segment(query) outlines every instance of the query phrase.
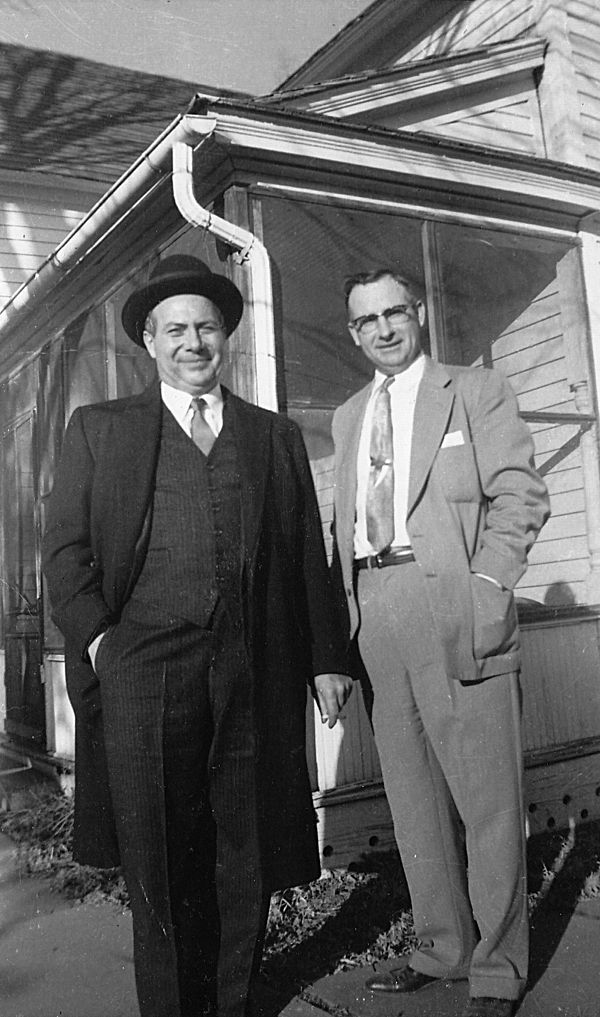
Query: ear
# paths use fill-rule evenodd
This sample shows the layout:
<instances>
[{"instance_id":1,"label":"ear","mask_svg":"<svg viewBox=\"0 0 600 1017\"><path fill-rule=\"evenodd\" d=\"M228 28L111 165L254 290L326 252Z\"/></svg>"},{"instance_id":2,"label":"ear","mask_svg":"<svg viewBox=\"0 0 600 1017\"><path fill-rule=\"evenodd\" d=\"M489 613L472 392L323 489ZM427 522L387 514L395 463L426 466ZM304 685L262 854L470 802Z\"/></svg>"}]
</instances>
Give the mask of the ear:
<instances>
[{"instance_id":1,"label":"ear","mask_svg":"<svg viewBox=\"0 0 600 1017\"><path fill-rule=\"evenodd\" d=\"M419 300L416 305L419 324L421 328L424 326L426 318L426 309L424 303Z\"/></svg>"},{"instance_id":2,"label":"ear","mask_svg":"<svg viewBox=\"0 0 600 1017\"><path fill-rule=\"evenodd\" d=\"M152 358L156 360L156 354L154 346L154 338L151 333L144 329L143 334L143 341L147 351Z\"/></svg>"},{"instance_id":3,"label":"ear","mask_svg":"<svg viewBox=\"0 0 600 1017\"><path fill-rule=\"evenodd\" d=\"M356 346L360 347L361 343L358 334L358 332L354 326L348 323L348 330Z\"/></svg>"}]
</instances>

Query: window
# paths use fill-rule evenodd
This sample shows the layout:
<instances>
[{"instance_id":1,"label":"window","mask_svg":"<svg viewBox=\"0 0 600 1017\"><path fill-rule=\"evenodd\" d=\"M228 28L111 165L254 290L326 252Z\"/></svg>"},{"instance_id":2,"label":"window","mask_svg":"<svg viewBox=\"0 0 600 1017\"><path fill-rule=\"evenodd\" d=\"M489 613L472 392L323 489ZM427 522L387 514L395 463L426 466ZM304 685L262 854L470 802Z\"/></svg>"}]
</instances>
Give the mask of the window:
<instances>
[{"instance_id":1,"label":"window","mask_svg":"<svg viewBox=\"0 0 600 1017\"><path fill-rule=\"evenodd\" d=\"M30 413L16 420L5 432L2 439L0 463L3 480L2 490L3 572L2 594L4 626L6 702L7 710L6 731L18 737L41 743L44 737L45 719L43 689L40 672L41 660L39 532L37 519L34 462L35 414Z\"/></svg>"},{"instance_id":2,"label":"window","mask_svg":"<svg viewBox=\"0 0 600 1017\"><path fill-rule=\"evenodd\" d=\"M370 366L348 336L342 286L346 275L388 265L398 268L421 288L428 312L429 328L425 350L444 362L499 369L509 378L517 394L521 413L531 428L536 446L536 462L550 489L553 515L533 550L528 571L518 592L524 604L556 607L584 603L589 560L581 446L594 417L574 401L573 389L588 384L586 321L583 312L578 248L569 238L540 236L380 211L270 195L259 198L264 240L273 262L282 405L302 426L314 472L327 536L332 512L331 418L335 407L370 380Z\"/></svg>"}]
</instances>

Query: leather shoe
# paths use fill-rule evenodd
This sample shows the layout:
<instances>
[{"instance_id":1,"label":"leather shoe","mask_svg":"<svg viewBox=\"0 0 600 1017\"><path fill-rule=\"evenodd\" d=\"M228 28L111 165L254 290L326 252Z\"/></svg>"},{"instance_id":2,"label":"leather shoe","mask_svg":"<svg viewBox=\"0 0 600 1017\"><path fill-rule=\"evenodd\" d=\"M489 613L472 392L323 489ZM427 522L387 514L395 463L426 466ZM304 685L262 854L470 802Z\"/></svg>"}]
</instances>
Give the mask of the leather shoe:
<instances>
[{"instance_id":1,"label":"leather shoe","mask_svg":"<svg viewBox=\"0 0 600 1017\"><path fill-rule=\"evenodd\" d=\"M487 997L471 997L462 1017L513 1017L517 1008L517 1001L505 998Z\"/></svg>"},{"instance_id":2,"label":"leather shoe","mask_svg":"<svg viewBox=\"0 0 600 1017\"><path fill-rule=\"evenodd\" d=\"M365 983L366 987L372 991L392 993L414 992L437 980L435 977L417 971L408 966L401 968L395 969L370 976Z\"/></svg>"}]
</instances>

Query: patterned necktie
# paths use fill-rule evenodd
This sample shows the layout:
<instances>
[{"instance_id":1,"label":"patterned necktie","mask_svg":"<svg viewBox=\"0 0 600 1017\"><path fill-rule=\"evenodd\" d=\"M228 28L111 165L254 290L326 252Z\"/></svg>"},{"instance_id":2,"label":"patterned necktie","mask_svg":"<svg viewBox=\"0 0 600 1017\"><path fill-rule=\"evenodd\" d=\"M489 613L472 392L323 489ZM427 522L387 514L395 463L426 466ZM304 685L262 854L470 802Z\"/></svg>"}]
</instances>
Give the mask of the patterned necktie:
<instances>
[{"instance_id":1,"label":"patterned necktie","mask_svg":"<svg viewBox=\"0 0 600 1017\"><path fill-rule=\"evenodd\" d=\"M394 475L393 452L393 432L391 412L391 401L389 388L395 378L389 377L380 387L374 399L370 449L370 470L367 490L366 505L367 535L369 541L377 554L391 546L394 536Z\"/></svg>"},{"instance_id":2,"label":"patterned necktie","mask_svg":"<svg viewBox=\"0 0 600 1017\"><path fill-rule=\"evenodd\" d=\"M193 409L193 413L191 423L191 435L192 439L198 448L207 456L208 456L216 440L216 436L207 422L205 418L205 412L207 408L207 402L201 397L194 397L191 402Z\"/></svg>"}]
</instances>

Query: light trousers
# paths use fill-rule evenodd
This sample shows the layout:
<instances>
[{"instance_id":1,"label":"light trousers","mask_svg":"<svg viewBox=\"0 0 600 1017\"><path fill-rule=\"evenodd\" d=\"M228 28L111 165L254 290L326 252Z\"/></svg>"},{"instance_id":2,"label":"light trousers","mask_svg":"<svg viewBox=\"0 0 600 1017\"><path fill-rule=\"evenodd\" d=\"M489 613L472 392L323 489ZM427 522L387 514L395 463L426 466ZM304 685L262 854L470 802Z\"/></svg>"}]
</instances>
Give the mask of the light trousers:
<instances>
[{"instance_id":1,"label":"light trousers","mask_svg":"<svg viewBox=\"0 0 600 1017\"><path fill-rule=\"evenodd\" d=\"M528 924L523 803L519 679L516 673L499 675L477 683L463 683L447 678L435 622L429 607L422 575L416 562L376 570L361 570L356 580L361 619L358 646L371 683L373 695L372 722L397 841L410 892L416 932L421 944L409 960L413 969L435 977L469 978L471 995L519 999L525 988L528 964Z\"/></svg>"}]
</instances>

